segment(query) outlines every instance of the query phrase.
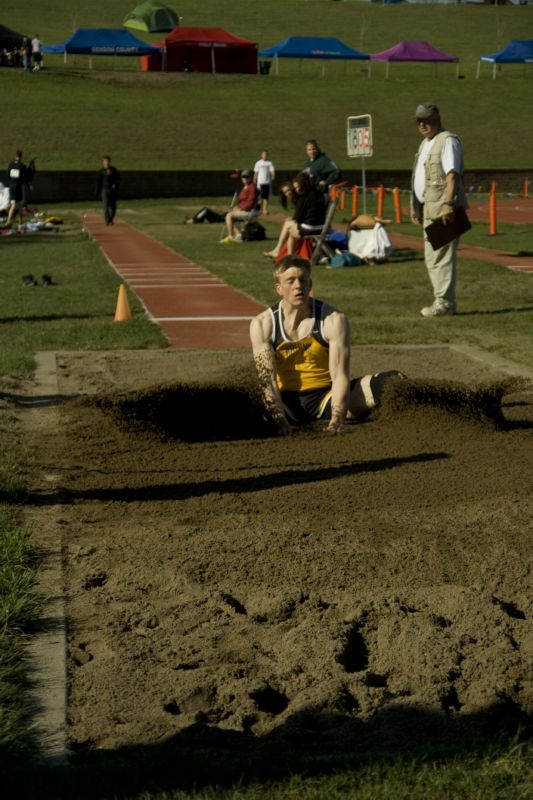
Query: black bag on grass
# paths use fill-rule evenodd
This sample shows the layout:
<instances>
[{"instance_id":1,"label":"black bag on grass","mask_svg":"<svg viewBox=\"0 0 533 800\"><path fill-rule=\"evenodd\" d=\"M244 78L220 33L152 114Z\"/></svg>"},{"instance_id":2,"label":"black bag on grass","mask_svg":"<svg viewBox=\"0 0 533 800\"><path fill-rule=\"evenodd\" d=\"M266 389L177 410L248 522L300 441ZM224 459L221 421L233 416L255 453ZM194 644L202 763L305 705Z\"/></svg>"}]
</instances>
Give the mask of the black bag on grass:
<instances>
[{"instance_id":1,"label":"black bag on grass","mask_svg":"<svg viewBox=\"0 0 533 800\"><path fill-rule=\"evenodd\" d=\"M242 241L261 241L266 239L266 231L263 225L256 220L252 219L245 224L242 230Z\"/></svg>"}]
</instances>

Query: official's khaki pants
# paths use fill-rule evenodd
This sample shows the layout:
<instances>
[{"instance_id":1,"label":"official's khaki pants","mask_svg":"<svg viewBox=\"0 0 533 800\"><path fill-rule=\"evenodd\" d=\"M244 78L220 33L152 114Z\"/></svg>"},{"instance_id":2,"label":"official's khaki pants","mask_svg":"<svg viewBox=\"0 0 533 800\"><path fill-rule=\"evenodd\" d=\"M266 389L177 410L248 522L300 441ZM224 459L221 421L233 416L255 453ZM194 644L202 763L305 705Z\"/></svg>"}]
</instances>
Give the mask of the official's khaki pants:
<instances>
[{"instance_id":1,"label":"official's khaki pants","mask_svg":"<svg viewBox=\"0 0 533 800\"><path fill-rule=\"evenodd\" d=\"M449 244L435 251L424 233L424 249L425 261L429 277L432 284L435 299L441 299L454 305L456 301L456 270L458 239L456 239ZM424 218L424 228L432 221Z\"/></svg>"}]
</instances>

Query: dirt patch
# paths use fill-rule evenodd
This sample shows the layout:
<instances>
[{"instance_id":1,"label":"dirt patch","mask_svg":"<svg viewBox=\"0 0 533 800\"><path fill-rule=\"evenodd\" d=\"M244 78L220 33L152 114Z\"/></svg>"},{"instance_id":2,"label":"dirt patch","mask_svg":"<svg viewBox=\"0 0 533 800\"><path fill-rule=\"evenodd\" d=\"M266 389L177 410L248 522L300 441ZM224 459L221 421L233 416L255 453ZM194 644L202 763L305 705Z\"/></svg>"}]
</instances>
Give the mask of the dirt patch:
<instances>
[{"instance_id":1,"label":"dirt patch","mask_svg":"<svg viewBox=\"0 0 533 800\"><path fill-rule=\"evenodd\" d=\"M533 708L530 668L533 648L530 572L532 499L533 396L529 387L506 383L506 376L447 348L359 348L353 352L354 374L393 367L411 376L369 423L349 425L340 436L328 436L319 425L284 440L270 436L252 388L248 353L141 352L57 355L59 392L77 398L54 409L41 408L29 442L33 458L28 515L40 543L62 540L68 629L68 712L70 745L76 751L115 749L134 744L156 744L199 725L255 737L286 730L302 712L367 723L395 710L421 709L443 721L465 718L499 705L527 715ZM240 435L236 421L241 420L248 435Z\"/></svg>"}]
</instances>

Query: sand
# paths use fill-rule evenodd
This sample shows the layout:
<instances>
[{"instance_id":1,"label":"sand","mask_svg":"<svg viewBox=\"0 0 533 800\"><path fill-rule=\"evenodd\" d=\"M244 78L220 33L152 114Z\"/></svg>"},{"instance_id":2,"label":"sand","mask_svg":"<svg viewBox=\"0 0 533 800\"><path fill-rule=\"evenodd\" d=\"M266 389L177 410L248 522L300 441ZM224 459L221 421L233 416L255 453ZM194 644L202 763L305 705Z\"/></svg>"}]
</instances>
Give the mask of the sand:
<instances>
[{"instance_id":1,"label":"sand","mask_svg":"<svg viewBox=\"0 0 533 800\"><path fill-rule=\"evenodd\" d=\"M201 727L256 740L287 730L302 715L365 723L416 710L446 723L503 706L519 719L533 713L533 652L531 579L533 399L531 387L509 383L509 372L447 347L353 349L353 374L392 368L404 371L410 378L367 423L348 425L340 435L327 435L320 424L288 438L274 437L257 404L248 352L158 351L56 354L58 393L71 398L61 404L32 410L27 436L31 462L28 515L39 548L61 546L67 630L68 740L71 752L117 751L130 745L156 745Z\"/></svg>"}]
</instances>

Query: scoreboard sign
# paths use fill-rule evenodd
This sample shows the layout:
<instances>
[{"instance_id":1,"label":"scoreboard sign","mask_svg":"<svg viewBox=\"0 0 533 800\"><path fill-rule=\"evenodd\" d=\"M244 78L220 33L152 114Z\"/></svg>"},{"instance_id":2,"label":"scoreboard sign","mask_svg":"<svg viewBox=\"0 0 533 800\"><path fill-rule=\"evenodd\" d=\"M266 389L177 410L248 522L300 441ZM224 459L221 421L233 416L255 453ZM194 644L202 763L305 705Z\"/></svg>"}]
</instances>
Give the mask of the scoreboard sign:
<instances>
[{"instance_id":1,"label":"scoreboard sign","mask_svg":"<svg viewBox=\"0 0 533 800\"><path fill-rule=\"evenodd\" d=\"M351 116L347 118L347 155L352 158L359 157L367 157L372 156L373 152L372 129L372 121L370 115L361 115L357 116Z\"/></svg>"}]
</instances>

